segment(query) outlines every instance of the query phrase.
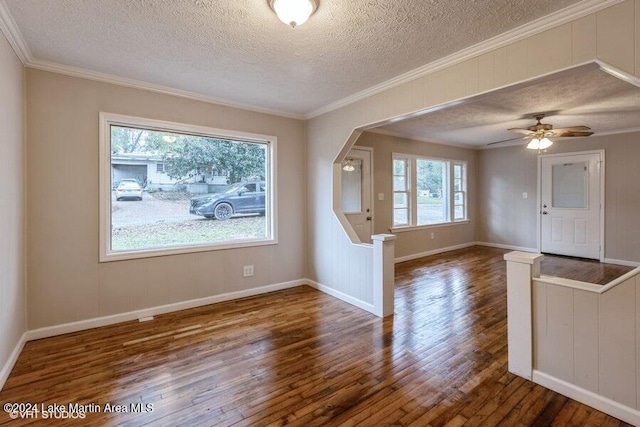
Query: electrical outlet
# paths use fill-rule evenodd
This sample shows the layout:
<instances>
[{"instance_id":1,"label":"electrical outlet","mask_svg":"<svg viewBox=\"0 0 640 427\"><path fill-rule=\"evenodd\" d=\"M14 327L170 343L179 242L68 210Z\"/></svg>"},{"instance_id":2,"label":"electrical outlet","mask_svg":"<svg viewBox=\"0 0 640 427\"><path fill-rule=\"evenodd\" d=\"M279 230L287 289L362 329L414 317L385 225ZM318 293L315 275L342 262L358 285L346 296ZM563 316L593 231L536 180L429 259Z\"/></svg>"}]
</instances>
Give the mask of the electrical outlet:
<instances>
[{"instance_id":1,"label":"electrical outlet","mask_svg":"<svg viewBox=\"0 0 640 427\"><path fill-rule=\"evenodd\" d=\"M254 275L254 266L252 265L247 265L249 266L244 266L243 273L243 277L250 277Z\"/></svg>"},{"instance_id":2,"label":"electrical outlet","mask_svg":"<svg viewBox=\"0 0 640 427\"><path fill-rule=\"evenodd\" d=\"M430 237L431 240L434 240L435 238L435 233L433 232L431 232Z\"/></svg>"}]
</instances>

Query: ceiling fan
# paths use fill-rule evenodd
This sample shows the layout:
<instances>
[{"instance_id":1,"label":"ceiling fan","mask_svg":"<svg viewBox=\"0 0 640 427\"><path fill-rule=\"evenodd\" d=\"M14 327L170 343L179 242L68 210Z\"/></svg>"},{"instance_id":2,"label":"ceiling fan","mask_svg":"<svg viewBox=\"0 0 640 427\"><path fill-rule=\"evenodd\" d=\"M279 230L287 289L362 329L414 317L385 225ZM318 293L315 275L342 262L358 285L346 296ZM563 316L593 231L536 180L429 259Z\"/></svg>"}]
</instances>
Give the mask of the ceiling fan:
<instances>
[{"instance_id":1,"label":"ceiling fan","mask_svg":"<svg viewBox=\"0 0 640 427\"><path fill-rule=\"evenodd\" d=\"M554 129L552 124L542 123L542 119L546 116L543 114L538 114L533 116L538 121L535 125L524 128L510 128L509 131L526 135L521 139L532 139L526 148L542 150L549 147L553 143L547 138L552 137L585 137L594 134L589 127L583 125L564 128ZM489 144L490 145L501 143L513 140L513 139L502 141Z\"/></svg>"}]
</instances>

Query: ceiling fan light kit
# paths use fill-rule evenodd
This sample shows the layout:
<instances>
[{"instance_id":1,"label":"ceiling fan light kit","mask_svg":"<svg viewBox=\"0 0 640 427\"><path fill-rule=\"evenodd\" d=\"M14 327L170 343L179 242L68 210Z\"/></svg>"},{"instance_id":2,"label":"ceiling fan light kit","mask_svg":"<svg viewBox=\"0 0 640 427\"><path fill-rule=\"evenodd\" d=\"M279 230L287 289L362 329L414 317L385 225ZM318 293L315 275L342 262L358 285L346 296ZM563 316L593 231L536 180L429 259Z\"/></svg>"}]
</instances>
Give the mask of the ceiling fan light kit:
<instances>
[{"instance_id":1,"label":"ceiling fan light kit","mask_svg":"<svg viewBox=\"0 0 640 427\"><path fill-rule=\"evenodd\" d=\"M582 125L558 129L554 129L553 125L540 122L546 116L543 114L538 114L533 116L538 122L534 125L526 128L512 128L507 130L525 135L524 139L532 139L527 146L528 149L537 150L544 150L554 144L548 137L583 137L592 135L593 133L589 127Z\"/></svg>"},{"instance_id":2,"label":"ceiling fan light kit","mask_svg":"<svg viewBox=\"0 0 640 427\"><path fill-rule=\"evenodd\" d=\"M316 0L268 0L270 8L271 7L282 22L294 28L305 23L316 10L318 5Z\"/></svg>"},{"instance_id":3,"label":"ceiling fan light kit","mask_svg":"<svg viewBox=\"0 0 640 427\"><path fill-rule=\"evenodd\" d=\"M539 139L535 138L531 140L527 146L528 149L537 150L543 150L549 147L553 144L553 142L547 138L545 138Z\"/></svg>"}]
</instances>

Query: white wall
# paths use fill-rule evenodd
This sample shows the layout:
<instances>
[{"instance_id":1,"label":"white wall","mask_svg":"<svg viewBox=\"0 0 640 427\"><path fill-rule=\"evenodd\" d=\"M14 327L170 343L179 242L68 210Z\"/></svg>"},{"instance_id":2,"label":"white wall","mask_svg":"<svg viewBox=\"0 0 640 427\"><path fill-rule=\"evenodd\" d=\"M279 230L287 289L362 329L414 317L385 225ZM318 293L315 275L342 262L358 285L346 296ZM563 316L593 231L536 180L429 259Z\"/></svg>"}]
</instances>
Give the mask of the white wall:
<instances>
[{"instance_id":1,"label":"white wall","mask_svg":"<svg viewBox=\"0 0 640 427\"><path fill-rule=\"evenodd\" d=\"M484 150L479 153L479 195L481 201L479 205L478 240L487 242L533 248L537 247L536 223L539 210L536 202L537 182L537 152L518 147ZM633 133L558 140L547 150L549 154L605 149L605 258L640 263L640 228L638 221L640 214L640 132ZM530 198L522 199L522 192L528 192Z\"/></svg>"},{"instance_id":2,"label":"white wall","mask_svg":"<svg viewBox=\"0 0 640 427\"><path fill-rule=\"evenodd\" d=\"M242 110L36 70L27 69L28 175L28 304L28 325L30 330L218 295L301 279L305 277L304 217L305 213L305 124L301 121ZM277 245L169 256L99 264L98 181L99 115L100 111L275 136L279 139L277 164L279 240ZM243 279L242 265L255 265L255 276ZM74 191L61 192L72 183Z\"/></svg>"},{"instance_id":3,"label":"white wall","mask_svg":"<svg viewBox=\"0 0 640 427\"><path fill-rule=\"evenodd\" d=\"M353 271L366 271L371 261L370 251L351 243L332 210L332 164L355 129L395 117L534 78L578 64L599 59L626 72L640 76L640 30L640 0L628 0L603 10L501 47L459 63L443 68L399 86L393 87L360 101L314 118L308 123L308 150L307 154L309 209L308 264L310 278L346 295L365 300L371 300L371 287L364 275L352 274Z\"/></svg>"},{"instance_id":4,"label":"white wall","mask_svg":"<svg viewBox=\"0 0 640 427\"><path fill-rule=\"evenodd\" d=\"M25 295L25 241L24 208L25 193L24 176L24 73L22 65L4 36L0 31L0 182L2 186L0 193L0 389L8 372L11 355L26 330Z\"/></svg>"}]
</instances>

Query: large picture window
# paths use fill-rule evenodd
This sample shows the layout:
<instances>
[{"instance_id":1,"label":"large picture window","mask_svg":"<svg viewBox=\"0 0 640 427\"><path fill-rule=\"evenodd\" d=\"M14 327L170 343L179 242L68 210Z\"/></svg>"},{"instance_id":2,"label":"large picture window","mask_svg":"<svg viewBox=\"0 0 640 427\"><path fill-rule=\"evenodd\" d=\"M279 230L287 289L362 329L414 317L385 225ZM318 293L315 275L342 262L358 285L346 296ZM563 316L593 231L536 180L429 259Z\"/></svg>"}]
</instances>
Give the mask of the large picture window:
<instances>
[{"instance_id":1,"label":"large picture window","mask_svg":"<svg viewBox=\"0 0 640 427\"><path fill-rule=\"evenodd\" d=\"M271 137L109 114L101 112L101 261L107 261L275 243L274 182L275 137Z\"/></svg>"},{"instance_id":2,"label":"large picture window","mask_svg":"<svg viewBox=\"0 0 640 427\"><path fill-rule=\"evenodd\" d=\"M467 220L466 163L461 161L434 159L417 156L401 154L393 154L393 186L394 196L393 201L394 217L393 228L424 226L462 221Z\"/></svg>"}]
</instances>

